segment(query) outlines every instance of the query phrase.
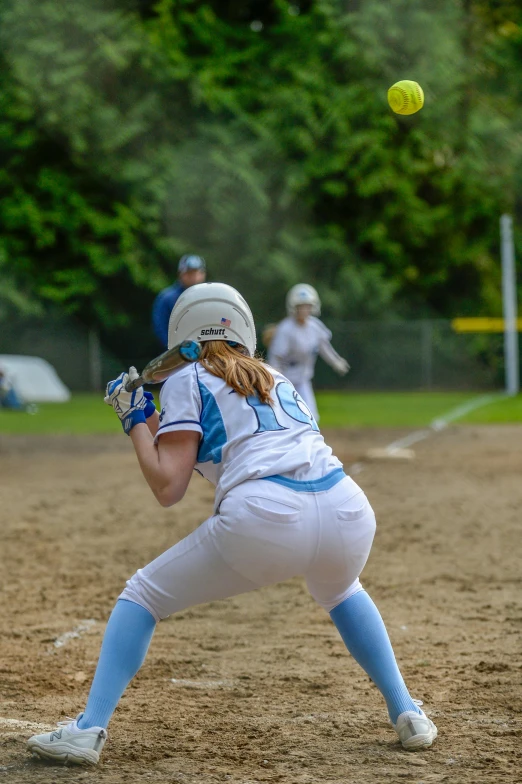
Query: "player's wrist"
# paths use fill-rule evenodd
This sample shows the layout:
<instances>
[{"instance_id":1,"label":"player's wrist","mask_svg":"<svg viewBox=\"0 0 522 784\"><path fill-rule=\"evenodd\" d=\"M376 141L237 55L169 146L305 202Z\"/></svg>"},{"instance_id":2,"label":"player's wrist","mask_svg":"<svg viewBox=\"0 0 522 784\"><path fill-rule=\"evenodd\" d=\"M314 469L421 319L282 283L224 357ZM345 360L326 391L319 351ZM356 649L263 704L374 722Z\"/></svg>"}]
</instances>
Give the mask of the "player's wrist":
<instances>
[{"instance_id":1,"label":"player's wrist","mask_svg":"<svg viewBox=\"0 0 522 784\"><path fill-rule=\"evenodd\" d=\"M123 429L126 434L130 435L131 430L138 424L146 424L147 417L144 409L134 409L129 412L125 417L121 419Z\"/></svg>"},{"instance_id":2,"label":"player's wrist","mask_svg":"<svg viewBox=\"0 0 522 784\"><path fill-rule=\"evenodd\" d=\"M145 417L148 419L155 414L157 410L154 403L153 393L146 391L144 393L144 397L147 401L144 408Z\"/></svg>"}]
</instances>

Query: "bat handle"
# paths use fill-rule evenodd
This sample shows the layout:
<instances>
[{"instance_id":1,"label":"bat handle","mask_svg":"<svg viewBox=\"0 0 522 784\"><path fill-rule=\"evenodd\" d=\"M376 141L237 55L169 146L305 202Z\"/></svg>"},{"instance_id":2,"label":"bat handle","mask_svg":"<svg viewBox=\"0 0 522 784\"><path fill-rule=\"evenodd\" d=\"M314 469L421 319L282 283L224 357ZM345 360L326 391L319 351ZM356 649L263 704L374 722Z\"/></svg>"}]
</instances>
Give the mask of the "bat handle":
<instances>
[{"instance_id":1,"label":"bat handle","mask_svg":"<svg viewBox=\"0 0 522 784\"><path fill-rule=\"evenodd\" d=\"M166 379L174 370L185 362L194 362L198 360L201 352L201 347L195 340L187 340L176 346L171 348L147 364L141 375L134 379L127 382L125 388L127 392L131 392L145 383L160 383Z\"/></svg>"},{"instance_id":2,"label":"bat handle","mask_svg":"<svg viewBox=\"0 0 522 784\"><path fill-rule=\"evenodd\" d=\"M125 386L125 388L127 392L131 392L133 391L144 384L144 380L142 376L141 375L136 378L132 380L129 380Z\"/></svg>"}]
</instances>

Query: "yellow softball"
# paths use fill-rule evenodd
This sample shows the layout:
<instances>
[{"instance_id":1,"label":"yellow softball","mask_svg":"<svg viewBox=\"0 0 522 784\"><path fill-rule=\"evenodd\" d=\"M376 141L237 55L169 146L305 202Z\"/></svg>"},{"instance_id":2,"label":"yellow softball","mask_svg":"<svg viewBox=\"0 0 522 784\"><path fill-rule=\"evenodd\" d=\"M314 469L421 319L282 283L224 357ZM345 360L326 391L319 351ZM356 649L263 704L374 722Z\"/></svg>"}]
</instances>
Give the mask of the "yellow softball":
<instances>
[{"instance_id":1,"label":"yellow softball","mask_svg":"<svg viewBox=\"0 0 522 784\"><path fill-rule=\"evenodd\" d=\"M422 88L417 82L408 80L401 80L388 89L388 102L393 111L398 114L405 115L409 115L417 112L423 107L424 101L424 94Z\"/></svg>"}]
</instances>

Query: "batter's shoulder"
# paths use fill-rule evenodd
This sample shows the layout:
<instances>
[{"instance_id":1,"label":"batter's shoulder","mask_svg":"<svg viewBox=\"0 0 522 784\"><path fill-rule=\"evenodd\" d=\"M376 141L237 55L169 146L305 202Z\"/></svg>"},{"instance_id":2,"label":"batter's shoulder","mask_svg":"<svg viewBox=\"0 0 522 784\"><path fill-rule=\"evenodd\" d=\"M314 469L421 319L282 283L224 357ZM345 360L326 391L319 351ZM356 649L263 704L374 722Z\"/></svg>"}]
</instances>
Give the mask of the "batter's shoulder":
<instances>
[{"instance_id":1,"label":"batter's shoulder","mask_svg":"<svg viewBox=\"0 0 522 784\"><path fill-rule=\"evenodd\" d=\"M163 384L162 391L168 394L174 393L179 394L181 390L185 390L189 387L197 383L197 372L196 365L199 363L186 363L174 372Z\"/></svg>"}]
</instances>

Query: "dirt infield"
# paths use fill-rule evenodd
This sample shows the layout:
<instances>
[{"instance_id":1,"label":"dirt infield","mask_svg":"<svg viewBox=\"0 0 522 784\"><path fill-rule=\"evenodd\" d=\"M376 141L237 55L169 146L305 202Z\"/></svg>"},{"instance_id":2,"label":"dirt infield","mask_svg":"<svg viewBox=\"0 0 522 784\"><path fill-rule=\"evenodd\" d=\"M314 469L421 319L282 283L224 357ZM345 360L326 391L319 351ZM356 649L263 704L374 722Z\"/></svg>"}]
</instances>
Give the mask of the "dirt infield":
<instances>
[{"instance_id":1,"label":"dirt infield","mask_svg":"<svg viewBox=\"0 0 522 784\"><path fill-rule=\"evenodd\" d=\"M210 512L213 488L196 476L184 501L170 511L159 508L141 478L128 438L0 438L0 781L48 784L73 781L111 783L121 782L282 782L286 784L412 782L522 782L522 669L521 632L522 427L500 427L454 427L417 446L414 462L371 462L357 478L376 509L379 533L362 580L382 611L408 684L438 725L440 736L432 749L414 755L400 749L378 693L344 649L327 615L310 600L300 579L226 601L196 607L159 625L144 667L126 693L110 726L110 738L98 769L62 768L33 760L24 748L35 722L50 725L83 709L106 619L127 577L192 529ZM368 448L383 446L404 433L383 430L325 433L346 466L358 461Z\"/></svg>"}]
</instances>

